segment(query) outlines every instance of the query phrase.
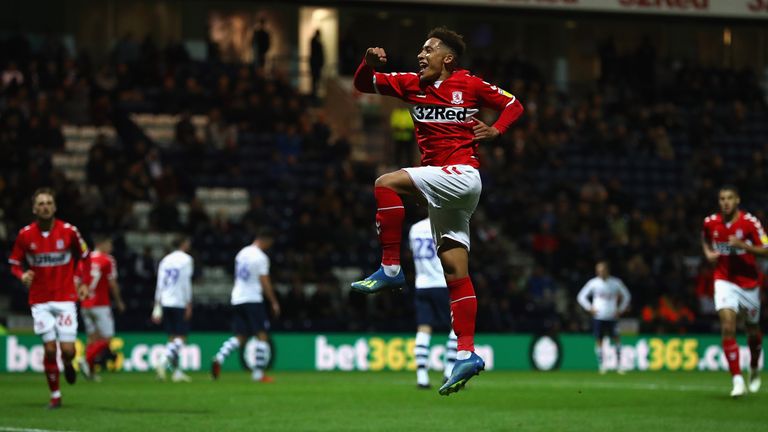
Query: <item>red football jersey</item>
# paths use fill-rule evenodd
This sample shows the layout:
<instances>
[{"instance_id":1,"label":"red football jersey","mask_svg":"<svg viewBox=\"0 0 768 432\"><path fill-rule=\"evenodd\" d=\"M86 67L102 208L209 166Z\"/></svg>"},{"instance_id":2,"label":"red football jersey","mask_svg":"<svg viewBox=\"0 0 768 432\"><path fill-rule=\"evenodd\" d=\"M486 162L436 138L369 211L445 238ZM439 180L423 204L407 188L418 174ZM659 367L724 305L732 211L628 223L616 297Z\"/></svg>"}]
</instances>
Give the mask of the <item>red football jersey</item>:
<instances>
[{"instance_id":1,"label":"red football jersey","mask_svg":"<svg viewBox=\"0 0 768 432\"><path fill-rule=\"evenodd\" d=\"M9 260L12 267L12 271L17 277L21 277L22 267L22 262L26 262L29 269L36 273L29 289L29 305L53 301L77 301L77 295L74 281L76 266L76 260L88 261L89 249L76 227L68 223L55 219L50 231L43 233L36 222L21 229L14 244ZM85 274L85 280L90 281L89 277Z\"/></svg>"},{"instance_id":2,"label":"red football jersey","mask_svg":"<svg viewBox=\"0 0 768 432\"><path fill-rule=\"evenodd\" d=\"M468 71L459 69L453 72L447 79L430 84L421 84L417 73L373 73L373 89L379 94L397 97L413 105L411 112L415 127L415 134L422 157L421 164L425 166L440 166L464 164L478 168L480 164L477 155L478 141L475 141L473 128L476 123L474 117L483 106L503 113L494 126L503 134L507 127L522 114L523 108L519 101L511 94L472 75Z\"/></svg>"},{"instance_id":3,"label":"red football jersey","mask_svg":"<svg viewBox=\"0 0 768 432\"><path fill-rule=\"evenodd\" d=\"M704 240L712 246L714 250L720 254L716 264L714 275L714 280L725 280L733 283L744 289L754 289L759 287L761 274L756 264L756 257L742 249L731 247L728 243L729 236L735 236L756 247L768 247L768 239L760 222L757 218L746 212L740 211L732 223L724 223L722 215L718 213L705 218L702 233Z\"/></svg>"},{"instance_id":4,"label":"red football jersey","mask_svg":"<svg viewBox=\"0 0 768 432\"><path fill-rule=\"evenodd\" d=\"M97 306L110 306L110 282L117 279L117 267L114 258L110 255L95 250L90 256L90 270L91 282L89 285L89 295L85 300L81 301L81 307L85 308L89 308ZM84 266L84 261L80 263Z\"/></svg>"}]
</instances>

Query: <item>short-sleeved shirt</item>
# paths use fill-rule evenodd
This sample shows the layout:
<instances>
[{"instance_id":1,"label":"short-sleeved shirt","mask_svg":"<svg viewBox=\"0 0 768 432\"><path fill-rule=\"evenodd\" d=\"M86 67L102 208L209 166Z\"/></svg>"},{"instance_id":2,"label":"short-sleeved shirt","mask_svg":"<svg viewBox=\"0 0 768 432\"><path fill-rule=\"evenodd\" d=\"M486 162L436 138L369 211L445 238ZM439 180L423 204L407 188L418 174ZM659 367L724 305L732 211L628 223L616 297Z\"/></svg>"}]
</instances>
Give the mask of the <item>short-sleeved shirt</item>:
<instances>
[{"instance_id":1,"label":"short-sleeved shirt","mask_svg":"<svg viewBox=\"0 0 768 432\"><path fill-rule=\"evenodd\" d=\"M111 304L109 290L110 286L110 282L116 280L118 276L116 262L112 256L95 250L91 255L90 268L91 283L89 285L89 294L87 298L81 302L81 307L88 308L99 306L108 306Z\"/></svg>"},{"instance_id":2,"label":"short-sleeved shirt","mask_svg":"<svg viewBox=\"0 0 768 432\"><path fill-rule=\"evenodd\" d=\"M192 278L194 270L193 258L188 254L182 251L178 250L165 256L160 262L158 269L158 274L155 299L164 307L184 308L192 300Z\"/></svg>"},{"instance_id":3,"label":"short-sleeved shirt","mask_svg":"<svg viewBox=\"0 0 768 432\"><path fill-rule=\"evenodd\" d=\"M413 255L416 275L415 280L415 286L417 289L430 288L443 288L447 287L442 266L437 253L429 219L423 219L412 226L409 232L409 242Z\"/></svg>"},{"instance_id":4,"label":"short-sleeved shirt","mask_svg":"<svg viewBox=\"0 0 768 432\"><path fill-rule=\"evenodd\" d=\"M714 250L720 254L717 260L714 275L714 280L723 280L731 282L744 289L754 289L759 286L760 278L760 271L757 266L756 259L754 255L742 249L736 248L729 245L729 237L734 236L756 247L768 247L768 238L759 220L748 212L739 211L734 221L728 223L724 222L722 215L718 213L705 218L702 231L702 236L705 242L711 245Z\"/></svg>"},{"instance_id":5,"label":"short-sleeved shirt","mask_svg":"<svg viewBox=\"0 0 768 432\"><path fill-rule=\"evenodd\" d=\"M258 303L263 302L263 287L261 281L261 276L269 275L270 260L266 254L261 249L254 245L249 245L242 249L237 255L235 259L235 280L231 296L231 304L236 305L247 303Z\"/></svg>"},{"instance_id":6,"label":"short-sleeved shirt","mask_svg":"<svg viewBox=\"0 0 768 432\"><path fill-rule=\"evenodd\" d=\"M12 265L21 266L24 261L30 270L34 271L35 275L29 289L29 305L57 301L77 301L77 295L74 278L75 278L77 260L88 258L90 253L89 249L76 227L55 218L49 231L41 231L37 221L21 229L17 237L8 261Z\"/></svg>"},{"instance_id":7,"label":"short-sleeved shirt","mask_svg":"<svg viewBox=\"0 0 768 432\"><path fill-rule=\"evenodd\" d=\"M477 152L478 146L473 129L475 122L474 117L482 106L499 111L516 102L515 96L471 74L466 70L459 69L453 72L447 79L429 84L421 83L416 73L388 73L374 72L374 90L380 94L396 97L411 104L411 115L414 121L416 138L422 155L421 165L426 166L468 165L479 168L479 162Z\"/></svg>"}]
</instances>

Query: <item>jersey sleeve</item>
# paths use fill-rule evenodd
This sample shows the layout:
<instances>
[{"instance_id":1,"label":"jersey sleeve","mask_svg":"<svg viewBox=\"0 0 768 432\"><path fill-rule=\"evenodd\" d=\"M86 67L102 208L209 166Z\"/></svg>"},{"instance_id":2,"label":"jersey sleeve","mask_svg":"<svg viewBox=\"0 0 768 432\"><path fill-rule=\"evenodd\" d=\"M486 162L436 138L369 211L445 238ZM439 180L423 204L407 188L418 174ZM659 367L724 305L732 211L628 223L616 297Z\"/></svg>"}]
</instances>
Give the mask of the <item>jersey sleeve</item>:
<instances>
[{"instance_id":1,"label":"jersey sleeve","mask_svg":"<svg viewBox=\"0 0 768 432\"><path fill-rule=\"evenodd\" d=\"M750 215L747 219L750 221L753 228L752 237L752 243L755 247L768 248L768 238L763 227L759 220L755 217Z\"/></svg>"},{"instance_id":2,"label":"jersey sleeve","mask_svg":"<svg viewBox=\"0 0 768 432\"><path fill-rule=\"evenodd\" d=\"M257 259L254 264L255 264L256 276L268 276L270 268L270 261L268 257L264 256Z\"/></svg>"},{"instance_id":3,"label":"jersey sleeve","mask_svg":"<svg viewBox=\"0 0 768 432\"><path fill-rule=\"evenodd\" d=\"M192 279L194 272L194 260L190 257L187 264L184 269L183 277L180 282L181 284L182 298L185 303L190 303L192 300Z\"/></svg>"},{"instance_id":4,"label":"jersey sleeve","mask_svg":"<svg viewBox=\"0 0 768 432\"><path fill-rule=\"evenodd\" d=\"M83 265L83 261L79 260L75 265L74 272L74 276L75 284L78 285L82 283L83 278L83 274L84 274L86 270Z\"/></svg>"},{"instance_id":5,"label":"jersey sleeve","mask_svg":"<svg viewBox=\"0 0 768 432\"><path fill-rule=\"evenodd\" d=\"M504 90L478 78L476 80L476 88L477 96L482 106L490 108L501 113L493 126L502 134L508 130L509 126L517 120L522 114L524 110L522 105L515 96Z\"/></svg>"},{"instance_id":6,"label":"jersey sleeve","mask_svg":"<svg viewBox=\"0 0 768 432\"><path fill-rule=\"evenodd\" d=\"M155 301L159 304L162 296L163 284L162 284L164 268L164 260L161 260L158 267L157 272L156 290L155 295Z\"/></svg>"},{"instance_id":7,"label":"jersey sleeve","mask_svg":"<svg viewBox=\"0 0 768 432\"><path fill-rule=\"evenodd\" d=\"M22 263L24 259L24 237L20 231L15 241L10 255L8 261L11 267L11 273L17 278L21 279L23 272Z\"/></svg>"},{"instance_id":8,"label":"jersey sleeve","mask_svg":"<svg viewBox=\"0 0 768 432\"><path fill-rule=\"evenodd\" d=\"M72 248L75 253L80 259L84 259L90 255L90 251L88 245L83 239L78 230L73 225L70 230Z\"/></svg>"},{"instance_id":9,"label":"jersey sleeve","mask_svg":"<svg viewBox=\"0 0 768 432\"><path fill-rule=\"evenodd\" d=\"M622 313L628 309L631 299L631 295L628 289L625 284L621 280L617 278L616 281L621 297L621 302L618 308L619 312Z\"/></svg>"},{"instance_id":10,"label":"jersey sleeve","mask_svg":"<svg viewBox=\"0 0 768 432\"><path fill-rule=\"evenodd\" d=\"M577 300L581 307L588 311L590 311L592 307L590 300L589 302L589 297L592 293L593 288L592 281L588 281L584 286L579 292L577 296Z\"/></svg>"},{"instance_id":11,"label":"jersey sleeve","mask_svg":"<svg viewBox=\"0 0 768 432\"><path fill-rule=\"evenodd\" d=\"M708 244L711 244L712 239L710 227L710 217L706 217L704 221L701 232L702 241Z\"/></svg>"},{"instance_id":12,"label":"jersey sleeve","mask_svg":"<svg viewBox=\"0 0 768 432\"><path fill-rule=\"evenodd\" d=\"M116 280L118 277L116 262L114 258L109 254L105 267L104 272L107 276L108 280Z\"/></svg>"},{"instance_id":13,"label":"jersey sleeve","mask_svg":"<svg viewBox=\"0 0 768 432\"><path fill-rule=\"evenodd\" d=\"M373 85L375 92L381 95L397 97L402 99L405 96L408 85L408 81L413 79L415 75L408 73L384 73L376 72L373 77Z\"/></svg>"},{"instance_id":14,"label":"jersey sleeve","mask_svg":"<svg viewBox=\"0 0 768 432\"><path fill-rule=\"evenodd\" d=\"M359 66L353 78L353 84L358 91L365 93L374 93L401 98L405 96L407 87L410 80L416 79L416 75L412 73L385 73L377 72L363 60Z\"/></svg>"},{"instance_id":15,"label":"jersey sleeve","mask_svg":"<svg viewBox=\"0 0 768 432\"><path fill-rule=\"evenodd\" d=\"M86 242L84 241L76 227L72 226L70 229L71 241L71 248L74 255L78 257L79 262L77 267L81 267L80 278L79 283L80 283L90 286L92 281L91 268L90 251Z\"/></svg>"}]
</instances>

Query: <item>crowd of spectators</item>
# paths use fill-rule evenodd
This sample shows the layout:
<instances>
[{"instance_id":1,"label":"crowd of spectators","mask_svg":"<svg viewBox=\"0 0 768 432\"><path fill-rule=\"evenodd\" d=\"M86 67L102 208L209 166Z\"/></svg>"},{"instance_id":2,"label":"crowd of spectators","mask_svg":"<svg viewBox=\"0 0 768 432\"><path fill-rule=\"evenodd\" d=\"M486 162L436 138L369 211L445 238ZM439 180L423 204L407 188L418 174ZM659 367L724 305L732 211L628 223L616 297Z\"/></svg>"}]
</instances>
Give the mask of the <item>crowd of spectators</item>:
<instances>
[{"instance_id":1,"label":"crowd of spectators","mask_svg":"<svg viewBox=\"0 0 768 432\"><path fill-rule=\"evenodd\" d=\"M0 255L7 253L18 229L31 221L29 197L37 186L52 185L58 192L58 216L79 226L87 237L97 233L113 233L128 313L117 321L121 329L147 329L156 261L150 250L128 250L122 235L137 228L132 209L137 200L151 202L150 231L191 233L198 268L221 265L230 272L234 256L260 226L273 226L279 234L272 256L272 270L284 311L275 328L298 330L412 330L412 290L368 298L345 291L334 270L344 268L374 269L379 259L374 224L373 181L386 165L352 160L348 140L330 129L323 110L295 90L286 75L255 66L192 60L179 43L160 50L149 37L138 43L129 35L121 39L109 60L96 66L85 53L72 53L52 36L33 49L22 34L0 40L0 92ZM727 182L740 186L746 208L763 220L768 199L761 186L765 184L768 116L757 79L748 71L712 68L657 58L647 44L620 56L608 41L601 46L602 76L589 94L559 92L535 66L519 58L491 62L482 58L469 59L467 67L516 94L526 107L526 115L502 139L482 147L484 194L473 222L472 272L479 299L478 328L483 331L584 331L590 320L575 302L576 293L593 274L595 259L607 259L634 294L629 316L640 320L645 331L707 331L712 328L711 269L701 261L699 229L704 216L715 211L717 185ZM117 137L98 136L89 152L84 185L72 181L52 166L52 156L64 148L62 125L113 125ZM225 212L209 213L194 193L198 186L244 187L251 193L248 211L236 219ZM180 114L172 144L164 146L152 141L130 118L132 112ZM228 327L225 305L199 304L193 328L222 331ZM4 259L0 267L1 286L11 286L14 310L24 311L24 288L11 281ZM209 120L202 135L196 132L191 116L204 114ZM409 223L423 216L418 209L408 212ZM180 201L190 206L185 218L179 212ZM641 58L654 64L636 69ZM406 272L412 272L405 251Z\"/></svg>"}]
</instances>

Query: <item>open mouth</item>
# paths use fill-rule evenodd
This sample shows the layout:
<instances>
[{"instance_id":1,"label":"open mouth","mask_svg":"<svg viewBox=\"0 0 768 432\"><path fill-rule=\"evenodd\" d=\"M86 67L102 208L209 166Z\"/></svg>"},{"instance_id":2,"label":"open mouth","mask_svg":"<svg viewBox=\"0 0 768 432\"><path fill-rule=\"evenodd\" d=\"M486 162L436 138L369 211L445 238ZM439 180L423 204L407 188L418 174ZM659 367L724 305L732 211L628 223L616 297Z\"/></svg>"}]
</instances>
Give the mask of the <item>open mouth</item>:
<instances>
[{"instance_id":1,"label":"open mouth","mask_svg":"<svg viewBox=\"0 0 768 432\"><path fill-rule=\"evenodd\" d=\"M428 63L426 62L419 62L419 75L423 75L428 66Z\"/></svg>"}]
</instances>

